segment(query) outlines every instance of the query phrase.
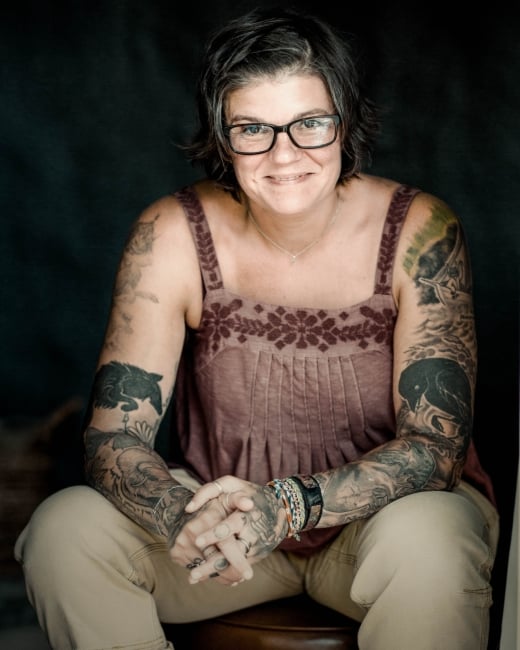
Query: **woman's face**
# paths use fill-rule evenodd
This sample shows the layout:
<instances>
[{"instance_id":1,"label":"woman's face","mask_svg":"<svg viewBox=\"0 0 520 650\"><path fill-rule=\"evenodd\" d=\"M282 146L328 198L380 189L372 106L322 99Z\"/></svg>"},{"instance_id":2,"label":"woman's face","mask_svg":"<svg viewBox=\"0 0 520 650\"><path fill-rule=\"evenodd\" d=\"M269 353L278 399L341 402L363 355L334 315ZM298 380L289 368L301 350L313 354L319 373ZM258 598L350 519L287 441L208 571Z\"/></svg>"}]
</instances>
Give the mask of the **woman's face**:
<instances>
[{"instance_id":1,"label":"woman's face","mask_svg":"<svg viewBox=\"0 0 520 650\"><path fill-rule=\"evenodd\" d=\"M274 147L269 152L253 155L242 155L231 152L232 161L237 181L253 206L273 213L289 214L313 210L334 191L341 171L341 144L339 135L332 144L318 149L303 149L296 146L286 133L278 133ZM325 85L319 77L299 74L292 74L256 81L229 93L226 103L226 124L265 123L281 126L298 119L333 114L335 110Z\"/></svg>"}]
</instances>

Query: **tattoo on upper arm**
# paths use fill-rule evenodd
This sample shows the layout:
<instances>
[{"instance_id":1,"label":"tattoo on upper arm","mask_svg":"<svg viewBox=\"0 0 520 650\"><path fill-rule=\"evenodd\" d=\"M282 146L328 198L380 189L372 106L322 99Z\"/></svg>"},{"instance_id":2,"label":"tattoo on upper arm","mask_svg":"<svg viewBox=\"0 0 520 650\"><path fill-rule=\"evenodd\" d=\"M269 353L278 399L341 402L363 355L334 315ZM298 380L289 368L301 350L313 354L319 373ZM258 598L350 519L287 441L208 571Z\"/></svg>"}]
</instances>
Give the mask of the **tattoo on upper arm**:
<instances>
[{"instance_id":1,"label":"tattoo on upper arm","mask_svg":"<svg viewBox=\"0 0 520 650\"><path fill-rule=\"evenodd\" d=\"M461 225L449 209L436 205L432 209L432 216L425 228L420 232L416 234L414 242L408 249L405 256L404 264L406 272L413 277L420 292L420 304L449 303L455 300L464 302L471 296L471 272L467 257L464 253L465 243Z\"/></svg>"},{"instance_id":2,"label":"tattoo on upper arm","mask_svg":"<svg viewBox=\"0 0 520 650\"><path fill-rule=\"evenodd\" d=\"M154 225L160 214L157 214L152 222L143 222L139 221L134 224L131 229L126 243L125 250L127 253L135 255L143 255L152 251L153 243L155 238L154 231Z\"/></svg>"},{"instance_id":3,"label":"tattoo on upper arm","mask_svg":"<svg viewBox=\"0 0 520 650\"><path fill-rule=\"evenodd\" d=\"M139 221L134 224L128 236L119 268L113 293L112 308L112 318L105 339L105 347L109 349L118 349L118 337L120 333L132 334L132 318L130 314L125 308L124 304L132 304L139 298L158 303L158 298L153 292L139 291L138 286L142 276L142 268L149 265L155 237L154 226L159 214L150 222Z\"/></svg>"},{"instance_id":4,"label":"tattoo on upper arm","mask_svg":"<svg viewBox=\"0 0 520 650\"><path fill-rule=\"evenodd\" d=\"M414 241L405 254L404 267L407 272L414 280L419 296L418 306L422 308L425 317L422 323L417 329L417 341L406 351L411 361L435 354L452 358L459 363L469 377L475 378L475 339L471 271L462 228L456 217L447 207L437 204L432 207L431 218L423 229L415 235Z\"/></svg>"}]
</instances>

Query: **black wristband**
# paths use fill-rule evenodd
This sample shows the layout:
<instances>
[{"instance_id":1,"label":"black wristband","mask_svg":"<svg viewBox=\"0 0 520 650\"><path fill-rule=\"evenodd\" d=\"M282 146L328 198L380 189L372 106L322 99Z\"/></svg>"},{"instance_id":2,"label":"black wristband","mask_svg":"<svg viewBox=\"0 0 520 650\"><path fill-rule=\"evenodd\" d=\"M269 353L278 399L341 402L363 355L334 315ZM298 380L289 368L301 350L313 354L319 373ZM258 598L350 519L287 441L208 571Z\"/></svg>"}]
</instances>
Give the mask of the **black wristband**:
<instances>
[{"instance_id":1,"label":"black wristband","mask_svg":"<svg viewBox=\"0 0 520 650\"><path fill-rule=\"evenodd\" d=\"M290 478L297 482L301 489L305 504L306 510L306 515L304 524L301 530L304 531L314 528L318 523L321 517L323 506L323 498L320 486L317 480L311 475L295 475Z\"/></svg>"}]
</instances>

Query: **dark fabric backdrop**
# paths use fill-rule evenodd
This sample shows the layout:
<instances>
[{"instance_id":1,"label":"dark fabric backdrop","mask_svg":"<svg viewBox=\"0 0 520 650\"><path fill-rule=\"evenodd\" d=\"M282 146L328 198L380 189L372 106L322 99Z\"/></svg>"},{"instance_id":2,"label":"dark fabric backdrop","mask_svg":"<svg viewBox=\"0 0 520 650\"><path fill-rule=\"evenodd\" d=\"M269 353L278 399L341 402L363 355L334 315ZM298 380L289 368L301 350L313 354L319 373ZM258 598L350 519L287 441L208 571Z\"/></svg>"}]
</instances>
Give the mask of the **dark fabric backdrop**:
<instances>
[{"instance_id":1,"label":"dark fabric backdrop","mask_svg":"<svg viewBox=\"0 0 520 650\"><path fill-rule=\"evenodd\" d=\"M195 0L184 4L173 1L21 1L2 8L0 21L1 263L0 341L2 346L0 416L45 414L73 395L86 400L104 330L115 268L130 223L148 202L198 177L201 171L191 168L174 144L183 141L194 125L194 86L203 42L214 25L258 3ZM495 573L494 623L490 648L497 642L518 458L518 277L520 145L518 138L520 64L517 18L496 3L458 17L437 3L396 7L356 3L340 10L323 5L319 13L355 36L363 57L369 91L385 110L384 126L370 171L416 185L446 200L463 218L472 255L480 354L474 435L484 463L494 479L504 528ZM76 456L71 456L72 470L64 471L64 484L82 476ZM315 3L300 1L295 6L314 8Z\"/></svg>"}]
</instances>

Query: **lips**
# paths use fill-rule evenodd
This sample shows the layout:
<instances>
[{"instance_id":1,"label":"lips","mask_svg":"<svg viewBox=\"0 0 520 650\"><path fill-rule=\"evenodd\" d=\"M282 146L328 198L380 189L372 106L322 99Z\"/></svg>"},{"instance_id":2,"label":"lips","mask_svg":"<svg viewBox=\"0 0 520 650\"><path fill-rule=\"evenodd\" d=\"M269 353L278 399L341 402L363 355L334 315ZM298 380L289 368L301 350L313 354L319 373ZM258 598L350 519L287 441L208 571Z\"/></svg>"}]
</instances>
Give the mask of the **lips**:
<instances>
[{"instance_id":1,"label":"lips","mask_svg":"<svg viewBox=\"0 0 520 650\"><path fill-rule=\"evenodd\" d=\"M305 174L295 174L297 175L283 176L276 176L272 175L269 177L278 182L290 182L297 181L307 175Z\"/></svg>"}]
</instances>

